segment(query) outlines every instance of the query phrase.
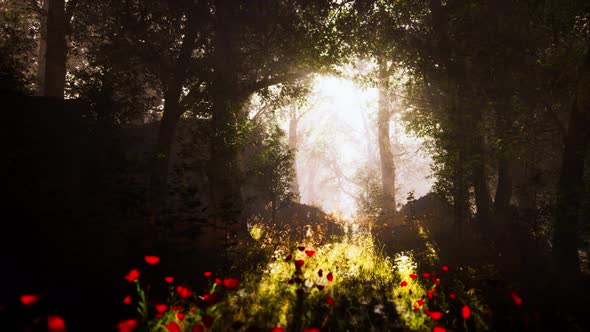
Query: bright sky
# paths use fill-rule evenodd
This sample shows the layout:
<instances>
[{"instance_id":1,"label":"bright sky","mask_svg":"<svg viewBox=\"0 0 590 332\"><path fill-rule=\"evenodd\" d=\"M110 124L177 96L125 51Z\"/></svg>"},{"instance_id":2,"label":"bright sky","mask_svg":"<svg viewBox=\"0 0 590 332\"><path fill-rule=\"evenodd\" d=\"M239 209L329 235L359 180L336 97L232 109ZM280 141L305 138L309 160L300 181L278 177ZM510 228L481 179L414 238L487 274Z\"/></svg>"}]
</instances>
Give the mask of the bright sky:
<instances>
[{"instance_id":1,"label":"bright sky","mask_svg":"<svg viewBox=\"0 0 590 332\"><path fill-rule=\"evenodd\" d=\"M358 188L349 181L342 181L336 185L334 174L336 169L351 180L360 168L365 167L369 159L368 144L371 145L373 155L378 159L375 117L376 119L378 92L376 88L363 88L346 79L328 76L316 78L311 98L318 98L321 102L300 121L299 128L299 150L297 156L297 163L302 203L318 205L327 211L340 213L349 218L352 217L357 208L355 200L348 193L354 193ZM400 192L398 201L405 202L408 191L414 190L418 198L430 190L433 181L427 178L430 173L430 158L422 153L416 155L412 153L420 147L421 141L413 137L408 137L398 120L391 123L391 134L394 145L394 155L399 155L401 149L409 152L396 159L403 159L396 166L396 174ZM310 168L319 166L308 161L313 149L318 149L333 163L320 166L321 170L314 181L306 181L306 173L310 172ZM314 186L313 190L316 194L310 195L310 186ZM368 136L365 122L371 127ZM288 128L287 122L282 127ZM317 148L323 144L325 148Z\"/></svg>"}]
</instances>

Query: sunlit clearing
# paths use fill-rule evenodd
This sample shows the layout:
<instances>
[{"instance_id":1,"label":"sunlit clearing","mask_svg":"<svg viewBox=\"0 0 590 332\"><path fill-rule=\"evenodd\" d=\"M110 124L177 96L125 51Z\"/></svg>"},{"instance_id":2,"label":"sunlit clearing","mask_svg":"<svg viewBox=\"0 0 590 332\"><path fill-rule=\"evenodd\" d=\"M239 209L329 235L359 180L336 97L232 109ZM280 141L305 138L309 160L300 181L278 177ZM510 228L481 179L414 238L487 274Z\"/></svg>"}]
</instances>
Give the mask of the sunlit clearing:
<instances>
[{"instance_id":1,"label":"sunlit clearing","mask_svg":"<svg viewBox=\"0 0 590 332\"><path fill-rule=\"evenodd\" d=\"M346 218L352 218L358 209L358 198L365 182L361 178L367 174L380 175L376 117L378 106L378 90L373 87L363 87L350 80L331 76L321 76L314 79L312 92L308 100L313 109L302 118L298 125L298 145L296 162L302 203L319 206L326 211L340 214ZM433 180L429 179L431 159L421 149L423 141L407 134L400 116L404 111L400 103L392 103L394 108L390 130L396 169L398 202L405 203L408 192L414 191L416 199L430 191ZM283 123L283 128L288 129L288 123Z\"/></svg>"}]
</instances>

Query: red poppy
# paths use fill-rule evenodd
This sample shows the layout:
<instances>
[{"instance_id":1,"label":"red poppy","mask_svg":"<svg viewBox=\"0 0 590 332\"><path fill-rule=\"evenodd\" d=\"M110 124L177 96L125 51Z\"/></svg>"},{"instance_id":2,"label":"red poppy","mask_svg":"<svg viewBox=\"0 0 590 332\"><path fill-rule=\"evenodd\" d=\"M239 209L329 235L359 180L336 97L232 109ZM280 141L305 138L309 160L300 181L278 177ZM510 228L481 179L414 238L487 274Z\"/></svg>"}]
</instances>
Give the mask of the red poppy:
<instances>
[{"instance_id":1,"label":"red poppy","mask_svg":"<svg viewBox=\"0 0 590 332\"><path fill-rule=\"evenodd\" d=\"M413 309L417 311L418 310L419 310L418 306L414 305L413 308Z\"/></svg>"},{"instance_id":2,"label":"red poppy","mask_svg":"<svg viewBox=\"0 0 590 332\"><path fill-rule=\"evenodd\" d=\"M191 313L195 313L196 311L196 309L195 308L191 308L190 311Z\"/></svg>"},{"instance_id":3,"label":"red poppy","mask_svg":"<svg viewBox=\"0 0 590 332\"><path fill-rule=\"evenodd\" d=\"M185 315L186 314L179 312L181 313L177 313L177 319L182 321L184 319Z\"/></svg>"},{"instance_id":4,"label":"red poppy","mask_svg":"<svg viewBox=\"0 0 590 332\"><path fill-rule=\"evenodd\" d=\"M214 293L202 295L206 305L211 305L215 304L218 300L219 296L219 292L212 292Z\"/></svg>"},{"instance_id":5,"label":"red poppy","mask_svg":"<svg viewBox=\"0 0 590 332\"><path fill-rule=\"evenodd\" d=\"M168 331L173 332L181 332L180 327L176 322L172 321L169 324L165 325L165 327Z\"/></svg>"},{"instance_id":6,"label":"red poppy","mask_svg":"<svg viewBox=\"0 0 590 332\"><path fill-rule=\"evenodd\" d=\"M432 292L435 293L437 292L437 289L435 285L432 289Z\"/></svg>"},{"instance_id":7,"label":"red poppy","mask_svg":"<svg viewBox=\"0 0 590 332\"><path fill-rule=\"evenodd\" d=\"M465 304L462 308L462 316L465 320L466 319L470 316L471 312L470 308L466 305Z\"/></svg>"},{"instance_id":8,"label":"red poppy","mask_svg":"<svg viewBox=\"0 0 590 332\"><path fill-rule=\"evenodd\" d=\"M304 263L304 260L296 260L295 263L296 267L299 268L304 265L305 261Z\"/></svg>"},{"instance_id":9,"label":"red poppy","mask_svg":"<svg viewBox=\"0 0 590 332\"><path fill-rule=\"evenodd\" d=\"M139 278L140 274L138 270L136 269L132 269L125 277L126 280L130 282L133 282Z\"/></svg>"},{"instance_id":10,"label":"red poppy","mask_svg":"<svg viewBox=\"0 0 590 332\"><path fill-rule=\"evenodd\" d=\"M166 312L168 307L167 306L166 304L158 304L154 306L156 307L155 308L158 313L162 313Z\"/></svg>"},{"instance_id":11,"label":"red poppy","mask_svg":"<svg viewBox=\"0 0 590 332\"><path fill-rule=\"evenodd\" d=\"M299 246L296 248L300 251L304 251L305 249L305 247L303 246Z\"/></svg>"},{"instance_id":12,"label":"red poppy","mask_svg":"<svg viewBox=\"0 0 590 332\"><path fill-rule=\"evenodd\" d=\"M488 314L487 310L483 310L482 313L484 316Z\"/></svg>"},{"instance_id":13,"label":"red poppy","mask_svg":"<svg viewBox=\"0 0 590 332\"><path fill-rule=\"evenodd\" d=\"M206 277L211 277L212 276L212 272L208 271L207 271L202 274Z\"/></svg>"},{"instance_id":14,"label":"red poppy","mask_svg":"<svg viewBox=\"0 0 590 332\"><path fill-rule=\"evenodd\" d=\"M511 297L514 303L518 306L520 306L522 304L522 300L514 291L512 292L511 293Z\"/></svg>"},{"instance_id":15,"label":"red poppy","mask_svg":"<svg viewBox=\"0 0 590 332\"><path fill-rule=\"evenodd\" d=\"M331 282L333 281L333 276L332 272L329 272L327 275L327 280Z\"/></svg>"},{"instance_id":16,"label":"red poppy","mask_svg":"<svg viewBox=\"0 0 590 332\"><path fill-rule=\"evenodd\" d=\"M315 253L315 251L313 250L305 250L305 253L308 257L312 257Z\"/></svg>"},{"instance_id":17,"label":"red poppy","mask_svg":"<svg viewBox=\"0 0 590 332\"><path fill-rule=\"evenodd\" d=\"M186 298L191 296L193 292L188 288L180 285L178 286L177 287L177 291L179 295L183 298Z\"/></svg>"},{"instance_id":18,"label":"red poppy","mask_svg":"<svg viewBox=\"0 0 590 332\"><path fill-rule=\"evenodd\" d=\"M203 332L205 331L205 327L204 329L203 325L199 324L194 326L193 325L192 332Z\"/></svg>"},{"instance_id":19,"label":"red poppy","mask_svg":"<svg viewBox=\"0 0 590 332\"><path fill-rule=\"evenodd\" d=\"M326 303L330 305L334 305L335 303L332 297L328 296L325 300Z\"/></svg>"},{"instance_id":20,"label":"red poppy","mask_svg":"<svg viewBox=\"0 0 590 332\"><path fill-rule=\"evenodd\" d=\"M444 271L448 271L449 270L448 266L444 265L442 267L443 272Z\"/></svg>"},{"instance_id":21,"label":"red poppy","mask_svg":"<svg viewBox=\"0 0 590 332\"><path fill-rule=\"evenodd\" d=\"M163 314L161 313L159 313L154 316L156 319L159 319L163 317Z\"/></svg>"},{"instance_id":22,"label":"red poppy","mask_svg":"<svg viewBox=\"0 0 590 332\"><path fill-rule=\"evenodd\" d=\"M279 327L275 327L273 328L272 328L268 331L271 332L282 332L284 331L283 328Z\"/></svg>"},{"instance_id":23,"label":"red poppy","mask_svg":"<svg viewBox=\"0 0 590 332\"><path fill-rule=\"evenodd\" d=\"M420 298L418 301L417 299L417 304L420 306L422 306L426 303L422 300Z\"/></svg>"},{"instance_id":24,"label":"red poppy","mask_svg":"<svg viewBox=\"0 0 590 332\"><path fill-rule=\"evenodd\" d=\"M439 326L435 326L432 331L433 332L445 332L448 331L444 328Z\"/></svg>"},{"instance_id":25,"label":"red poppy","mask_svg":"<svg viewBox=\"0 0 590 332\"><path fill-rule=\"evenodd\" d=\"M215 281L215 282L217 285L221 285L222 283L221 279L220 278L216 278Z\"/></svg>"},{"instance_id":26,"label":"red poppy","mask_svg":"<svg viewBox=\"0 0 590 332\"><path fill-rule=\"evenodd\" d=\"M429 299L432 299L433 295L432 291L429 291L428 290L427 295Z\"/></svg>"},{"instance_id":27,"label":"red poppy","mask_svg":"<svg viewBox=\"0 0 590 332\"><path fill-rule=\"evenodd\" d=\"M202 317L202 321L204 325L208 328L209 328L213 325L214 319L212 316L208 315L203 315Z\"/></svg>"},{"instance_id":28,"label":"red poppy","mask_svg":"<svg viewBox=\"0 0 590 332\"><path fill-rule=\"evenodd\" d=\"M317 289L321 291L322 290L323 290L325 286L321 285L316 285Z\"/></svg>"},{"instance_id":29,"label":"red poppy","mask_svg":"<svg viewBox=\"0 0 590 332\"><path fill-rule=\"evenodd\" d=\"M160 257L156 256L145 256L144 258L147 263L151 265L155 265L156 264L160 261Z\"/></svg>"},{"instance_id":30,"label":"red poppy","mask_svg":"<svg viewBox=\"0 0 590 332\"><path fill-rule=\"evenodd\" d=\"M21 304L26 305L24 306L29 306L33 304L38 301L41 297L40 295L30 294L25 294L27 295L22 295L20 296L20 300Z\"/></svg>"},{"instance_id":31,"label":"red poppy","mask_svg":"<svg viewBox=\"0 0 590 332\"><path fill-rule=\"evenodd\" d=\"M456 297L457 296L453 293L450 293L449 296L451 299L455 299Z\"/></svg>"},{"instance_id":32,"label":"red poppy","mask_svg":"<svg viewBox=\"0 0 590 332\"><path fill-rule=\"evenodd\" d=\"M401 287L403 287L407 286L407 282L406 281L402 281L400 284Z\"/></svg>"},{"instance_id":33,"label":"red poppy","mask_svg":"<svg viewBox=\"0 0 590 332\"><path fill-rule=\"evenodd\" d=\"M224 286L229 289L234 289L238 287L240 282L239 279L235 278L225 278L223 281Z\"/></svg>"},{"instance_id":34,"label":"red poppy","mask_svg":"<svg viewBox=\"0 0 590 332\"><path fill-rule=\"evenodd\" d=\"M425 278L429 278L430 277L430 273L423 273L423 277Z\"/></svg>"},{"instance_id":35,"label":"red poppy","mask_svg":"<svg viewBox=\"0 0 590 332\"><path fill-rule=\"evenodd\" d=\"M440 275L437 273L435 273L431 275L431 277L433 280L438 279Z\"/></svg>"},{"instance_id":36,"label":"red poppy","mask_svg":"<svg viewBox=\"0 0 590 332\"><path fill-rule=\"evenodd\" d=\"M48 315L47 320L48 328L49 332L65 332L66 330L66 325L64 320L62 317L55 315Z\"/></svg>"},{"instance_id":37,"label":"red poppy","mask_svg":"<svg viewBox=\"0 0 590 332\"><path fill-rule=\"evenodd\" d=\"M430 312L429 315L433 320L438 320L442 318L443 314L442 312L438 311L432 311L434 312Z\"/></svg>"},{"instance_id":38,"label":"red poppy","mask_svg":"<svg viewBox=\"0 0 590 332\"><path fill-rule=\"evenodd\" d=\"M440 285L440 279L435 279L434 282L435 285Z\"/></svg>"},{"instance_id":39,"label":"red poppy","mask_svg":"<svg viewBox=\"0 0 590 332\"><path fill-rule=\"evenodd\" d=\"M410 273L409 277L412 279L416 279L417 277L417 275L412 273L411 275Z\"/></svg>"},{"instance_id":40,"label":"red poppy","mask_svg":"<svg viewBox=\"0 0 590 332\"><path fill-rule=\"evenodd\" d=\"M135 330L138 325L138 321L134 319L129 319L127 320L121 321L117 323L117 328L118 332L131 332L135 331Z\"/></svg>"},{"instance_id":41,"label":"red poppy","mask_svg":"<svg viewBox=\"0 0 590 332\"><path fill-rule=\"evenodd\" d=\"M320 332L320 329L318 328L306 328L302 331L305 332Z\"/></svg>"},{"instance_id":42,"label":"red poppy","mask_svg":"<svg viewBox=\"0 0 590 332\"><path fill-rule=\"evenodd\" d=\"M123 301L124 304L129 304L133 301L132 300L131 296L128 296L124 298Z\"/></svg>"},{"instance_id":43,"label":"red poppy","mask_svg":"<svg viewBox=\"0 0 590 332\"><path fill-rule=\"evenodd\" d=\"M285 261L290 261L292 258L292 254L289 254L289 255L285 257Z\"/></svg>"},{"instance_id":44,"label":"red poppy","mask_svg":"<svg viewBox=\"0 0 590 332\"><path fill-rule=\"evenodd\" d=\"M172 283L174 281L174 277L170 276L168 276L163 279L167 282L165 283Z\"/></svg>"},{"instance_id":45,"label":"red poppy","mask_svg":"<svg viewBox=\"0 0 590 332\"><path fill-rule=\"evenodd\" d=\"M322 277L323 273L322 269L321 268L318 272L318 276L321 277Z\"/></svg>"}]
</instances>

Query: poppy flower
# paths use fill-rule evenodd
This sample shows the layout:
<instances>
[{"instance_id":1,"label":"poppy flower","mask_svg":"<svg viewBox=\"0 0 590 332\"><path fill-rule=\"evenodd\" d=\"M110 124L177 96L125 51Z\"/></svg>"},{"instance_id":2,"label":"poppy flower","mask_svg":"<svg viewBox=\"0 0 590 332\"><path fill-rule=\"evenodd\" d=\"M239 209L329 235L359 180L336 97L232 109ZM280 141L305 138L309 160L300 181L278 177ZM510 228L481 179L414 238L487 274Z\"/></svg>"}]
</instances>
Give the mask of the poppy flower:
<instances>
[{"instance_id":1,"label":"poppy flower","mask_svg":"<svg viewBox=\"0 0 590 332\"><path fill-rule=\"evenodd\" d=\"M441 283L440 284L440 279L435 279L434 282L435 285L440 285Z\"/></svg>"},{"instance_id":2,"label":"poppy flower","mask_svg":"<svg viewBox=\"0 0 590 332\"><path fill-rule=\"evenodd\" d=\"M233 289L237 288L240 282L239 279L235 278L225 278L223 281L224 286L229 289Z\"/></svg>"},{"instance_id":3,"label":"poppy flower","mask_svg":"<svg viewBox=\"0 0 590 332\"><path fill-rule=\"evenodd\" d=\"M177 291L179 295L183 298L186 298L191 296L193 291L188 288L180 285L178 286L177 287Z\"/></svg>"},{"instance_id":4,"label":"poppy flower","mask_svg":"<svg viewBox=\"0 0 590 332\"><path fill-rule=\"evenodd\" d=\"M20 298L20 303L26 306L30 306L32 305L39 300L41 296L39 295L31 294L27 294L25 295L21 295Z\"/></svg>"},{"instance_id":5,"label":"poppy flower","mask_svg":"<svg viewBox=\"0 0 590 332\"><path fill-rule=\"evenodd\" d=\"M422 300L420 298L418 301L417 299L417 304L420 306L422 306L426 303Z\"/></svg>"},{"instance_id":6,"label":"poppy flower","mask_svg":"<svg viewBox=\"0 0 590 332\"><path fill-rule=\"evenodd\" d=\"M173 332L181 332L180 327L176 322L172 321L169 324L165 325L165 327L168 331Z\"/></svg>"},{"instance_id":7,"label":"poppy flower","mask_svg":"<svg viewBox=\"0 0 590 332\"><path fill-rule=\"evenodd\" d=\"M283 328L279 327L276 327L272 328L268 331L273 332L282 332L284 331Z\"/></svg>"},{"instance_id":8,"label":"poppy flower","mask_svg":"<svg viewBox=\"0 0 590 332\"><path fill-rule=\"evenodd\" d=\"M317 289L321 291L322 290L323 290L325 286L321 285L316 285Z\"/></svg>"},{"instance_id":9,"label":"poppy flower","mask_svg":"<svg viewBox=\"0 0 590 332\"><path fill-rule=\"evenodd\" d=\"M412 279L416 279L417 277L417 275L412 273L411 275L410 273L409 277Z\"/></svg>"},{"instance_id":10,"label":"poppy flower","mask_svg":"<svg viewBox=\"0 0 590 332\"><path fill-rule=\"evenodd\" d=\"M445 332L448 331L444 328L439 326L435 326L432 331L433 332Z\"/></svg>"},{"instance_id":11,"label":"poppy flower","mask_svg":"<svg viewBox=\"0 0 590 332\"><path fill-rule=\"evenodd\" d=\"M198 324L194 326L193 325L192 332L204 332L205 330L205 329L202 324Z\"/></svg>"},{"instance_id":12,"label":"poppy flower","mask_svg":"<svg viewBox=\"0 0 590 332\"><path fill-rule=\"evenodd\" d=\"M184 319L185 315L184 313L179 312L179 314L178 312L176 316L177 318L177 319L182 321Z\"/></svg>"},{"instance_id":13,"label":"poppy flower","mask_svg":"<svg viewBox=\"0 0 590 332\"><path fill-rule=\"evenodd\" d=\"M462 316L465 320L466 319L470 316L471 312L470 308L466 305L465 304L462 308Z\"/></svg>"},{"instance_id":14,"label":"poppy flower","mask_svg":"<svg viewBox=\"0 0 590 332\"><path fill-rule=\"evenodd\" d=\"M183 307L179 305L177 306L173 306L171 307L173 311L182 311Z\"/></svg>"},{"instance_id":15,"label":"poppy flower","mask_svg":"<svg viewBox=\"0 0 590 332\"><path fill-rule=\"evenodd\" d=\"M318 328L306 328L302 331L305 332L320 332L320 329Z\"/></svg>"},{"instance_id":16,"label":"poppy flower","mask_svg":"<svg viewBox=\"0 0 590 332\"><path fill-rule=\"evenodd\" d=\"M174 281L174 277L170 276L168 276L164 278L165 282L170 284L171 283Z\"/></svg>"},{"instance_id":17,"label":"poppy flower","mask_svg":"<svg viewBox=\"0 0 590 332\"><path fill-rule=\"evenodd\" d=\"M449 270L448 266L444 265L442 267L443 272L444 271L449 271Z\"/></svg>"},{"instance_id":18,"label":"poppy flower","mask_svg":"<svg viewBox=\"0 0 590 332\"><path fill-rule=\"evenodd\" d=\"M214 319L212 316L208 315L203 315L202 317L202 321L204 325L208 328L209 328L213 325Z\"/></svg>"},{"instance_id":19,"label":"poppy flower","mask_svg":"<svg viewBox=\"0 0 590 332\"><path fill-rule=\"evenodd\" d=\"M289 254L289 255L285 257L285 261L290 261L292 258L292 254Z\"/></svg>"},{"instance_id":20,"label":"poppy flower","mask_svg":"<svg viewBox=\"0 0 590 332\"><path fill-rule=\"evenodd\" d=\"M514 291L512 292L511 293L511 297L514 303L518 306L520 306L522 304L522 300Z\"/></svg>"},{"instance_id":21,"label":"poppy flower","mask_svg":"<svg viewBox=\"0 0 590 332\"><path fill-rule=\"evenodd\" d=\"M433 298L433 294L432 291L428 291L427 294L428 298L431 299Z\"/></svg>"},{"instance_id":22,"label":"poppy flower","mask_svg":"<svg viewBox=\"0 0 590 332\"><path fill-rule=\"evenodd\" d=\"M128 296L124 298L123 301L124 304L129 304L133 301L132 300L131 296Z\"/></svg>"},{"instance_id":23,"label":"poppy flower","mask_svg":"<svg viewBox=\"0 0 590 332\"><path fill-rule=\"evenodd\" d=\"M429 278L430 277L430 273L423 273L423 277L425 278Z\"/></svg>"},{"instance_id":24,"label":"poppy flower","mask_svg":"<svg viewBox=\"0 0 590 332\"><path fill-rule=\"evenodd\" d=\"M323 273L322 269L321 268L318 272L318 276L321 277L322 277Z\"/></svg>"},{"instance_id":25,"label":"poppy flower","mask_svg":"<svg viewBox=\"0 0 590 332\"><path fill-rule=\"evenodd\" d=\"M208 271L207 271L202 274L206 277L210 277L212 276L212 272Z\"/></svg>"},{"instance_id":26,"label":"poppy flower","mask_svg":"<svg viewBox=\"0 0 590 332\"><path fill-rule=\"evenodd\" d=\"M221 285L222 283L221 279L220 278L216 278L215 281L215 282L217 285Z\"/></svg>"},{"instance_id":27,"label":"poppy flower","mask_svg":"<svg viewBox=\"0 0 590 332\"><path fill-rule=\"evenodd\" d=\"M418 310L419 310L418 306L414 305L413 308L413 309L417 311Z\"/></svg>"},{"instance_id":28,"label":"poppy flower","mask_svg":"<svg viewBox=\"0 0 590 332\"><path fill-rule=\"evenodd\" d=\"M160 257L156 256L145 256L144 258L147 263L151 265L155 265L156 264L160 261Z\"/></svg>"},{"instance_id":29,"label":"poppy flower","mask_svg":"<svg viewBox=\"0 0 590 332\"><path fill-rule=\"evenodd\" d=\"M437 273L435 273L431 275L431 277L433 280L438 279L440 275Z\"/></svg>"},{"instance_id":30,"label":"poppy flower","mask_svg":"<svg viewBox=\"0 0 590 332\"><path fill-rule=\"evenodd\" d=\"M49 332L65 332L66 330L66 325L64 320L62 317L55 315L48 315L47 320L48 328Z\"/></svg>"},{"instance_id":31,"label":"poppy flower","mask_svg":"<svg viewBox=\"0 0 590 332\"><path fill-rule=\"evenodd\" d=\"M214 292L212 293L203 295L203 298L206 305L212 305L216 303L219 297L219 292Z\"/></svg>"},{"instance_id":32,"label":"poppy flower","mask_svg":"<svg viewBox=\"0 0 590 332\"><path fill-rule=\"evenodd\" d=\"M196 311L196 309L195 308L191 308L190 311L191 313L195 313Z\"/></svg>"},{"instance_id":33,"label":"poppy flower","mask_svg":"<svg viewBox=\"0 0 590 332\"><path fill-rule=\"evenodd\" d=\"M402 281L400 284L401 287L406 287L407 286L407 282L406 281Z\"/></svg>"},{"instance_id":34,"label":"poppy flower","mask_svg":"<svg viewBox=\"0 0 590 332\"><path fill-rule=\"evenodd\" d=\"M334 305L335 303L332 297L328 296L325 300L326 303L330 305Z\"/></svg>"},{"instance_id":35,"label":"poppy flower","mask_svg":"<svg viewBox=\"0 0 590 332\"><path fill-rule=\"evenodd\" d=\"M299 268L304 265L305 261L304 263L304 260L296 260L295 263L296 267Z\"/></svg>"},{"instance_id":36,"label":"poppy flower","mask_svg":"<svg viewBox=\"0 0 590 332\"><path fill-rule=\"evenodd\" d=\"M158 313L162 313L166 312L168 307L167 306L166 304L158 304L154 306L156 307L155 308Z\"/></svg>"},{"instance_id":37,"label":"poppy flower","mask_svg":"<svg viewBox=\"0 0 590 332\"><path fill-rule=\"evenodd\" d=\"M138 270L136 269L132 269L125 277L125 279L129 282L133 282L137 280L139 278L140 274Z\"/></svg>"},{"instance_id":38,"label":"poppy flower","mask_svg":"<svg viewBox=\"0 0 590 332\"><path fill-rule=\"evenodd\" d=\"M305 253L308 257L312 257L315 253L315 251L313 250L305 250Z\"/></svg>"},{"instance_id":39,"label":"poppy flower","mask_svg":"<svg viewBox=\"0 0 590 332\"><path fill-rule=\"evenodd\" d=\"M449 296L449 298L454 299L456 298L456 295L454 293L450 293Z\"/></svg>"},{"instance_id":40,"label":"poppy flower","mask_svg":"<svg viewBox=\"0 0 590 332\"><path fill-rule=\"evenodd\" d=\"M116 327L117 327L118 332L131 332L135 331L135 330L138 325L138 321L134 319L127 319L129 320L120 321L118 322Z\"/></svg>"},{"instance_id":41,"label":"poppy flower","mask_svg":"<svg viewBox=\"0 0 590 332\"><path fill-rule=\"evenodd\" d=\"M443 314L442 312L438 311L432 311L434 312L430 312L429 315L433 320L438 320L442 318Z\"/></svg>"},{"instance_id":42,"label":"poppy flower","mask_svg":"<svg viewBox=\"0 0 590 332\"><path fill-rule=\"evenodd\" d=\"M303 246L299 246L296 248L300 251L304 251L305 249L305 247Z\"/></svg>"},{"instance_id":43,"label":"poppy flower","mask_svg":"<svg viewBox=\"0 0 590 332\"><path fill-rule=\"evenodd\" d=\"M488 314L487 310L483 310L482 312L482 316L483 314L484 316Z\"/></svg>"},{"instance_id":44,"label":"poppy flower","mask_svg":"<svg viewBox=\"0 0 590 332\"><path fill-rule=\"evenodd\" d=\"M333 276L332 272L329 272L327 275L327 280L331 282L333 281Z\"/></svg>"}]
</instances>

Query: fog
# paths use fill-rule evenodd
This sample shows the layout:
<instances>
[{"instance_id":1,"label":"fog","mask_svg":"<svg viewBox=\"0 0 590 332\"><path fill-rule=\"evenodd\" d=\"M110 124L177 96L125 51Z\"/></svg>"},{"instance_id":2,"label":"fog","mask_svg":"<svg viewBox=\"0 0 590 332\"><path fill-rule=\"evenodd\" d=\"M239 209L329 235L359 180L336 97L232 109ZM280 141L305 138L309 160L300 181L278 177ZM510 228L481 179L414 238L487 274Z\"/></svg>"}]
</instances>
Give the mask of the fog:
<instances>
[{"instance_id":1,"label":"fog","mask_svg":"<svg viewBox=\"0 0 590 332\"><path fill-rule=\"evenodd\" d=\"M319 76L314 79L312 93L307 97L312 108L302 117L298 125L298 147L296 157L296 165L300 189L301 203L319 206L327 211L351 219L358 210L359 198L363 190L363 176L373 175L378 181L380 173L376 118L378 103L378 88L360 86L351 80L332 76ZM426 151L423 140L407 133L401 118L404 110L400 103L394 101L390 133L396 167L396 199L398 206L405 203L409 192L414 190L416 199L430 191L433 181L430 177L431 160ZM281 127L288 131L288 119L281 122Z\"/></svg>"}]
</instances>

